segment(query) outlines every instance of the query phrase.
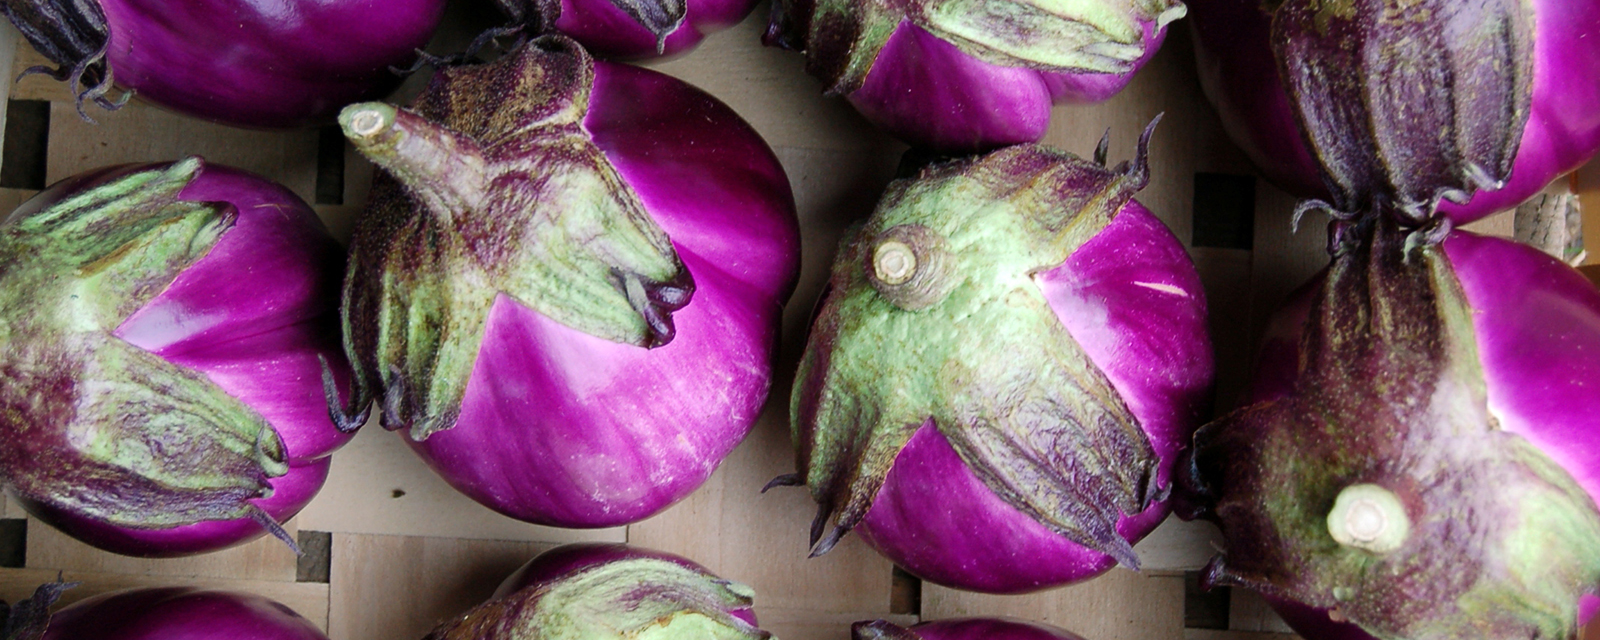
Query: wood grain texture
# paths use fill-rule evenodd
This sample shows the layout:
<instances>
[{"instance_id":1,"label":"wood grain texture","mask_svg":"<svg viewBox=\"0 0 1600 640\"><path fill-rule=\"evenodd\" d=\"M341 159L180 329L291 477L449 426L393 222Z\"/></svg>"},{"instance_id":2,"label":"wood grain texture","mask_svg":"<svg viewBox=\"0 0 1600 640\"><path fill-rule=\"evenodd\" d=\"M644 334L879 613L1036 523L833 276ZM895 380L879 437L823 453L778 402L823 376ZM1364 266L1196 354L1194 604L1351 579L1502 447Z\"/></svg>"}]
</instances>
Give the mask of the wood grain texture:
<instances>
[{"instance_id":1,"label":"wood grain texture","mask_svg":"<svg viewBox=\"0 0 1600 640\"><path fill-rule=\"evenodd\" d=\"M1575 172L1571 178L1572 190L1579 194L1582 211L1585 247L1587 251L1586 264L1600 264L1600 158L1590 162Z\"/></svg>"},{"instance_id":2,"label":"wood grain texture","mask_svg":"<svg viewBox=\"0 0 1600 640\"><path fill-rule=\"evenodd\" d=\"M1181 576L1152 576L1121 569L1114 570L1085 583L1025 595L999 596L962 592L924 583L922 595L922 620L977 616L1006 616L1035 620L1058 626L1093 640L1149 640L1177 638L1183 635L1184 584Z\"/></svg>"},{"instance_id":3,"label":"wood grain texture","mask_svg":"<svg viewBox=\"0 0 1600 640\"><path fill-rule=\"evenodd\" d=\"M190 578L119 573L106 573L28 569L0 569L0 601L12 602L29 597L37 586L57 579L58 575L66 581L80 583L65 592L59 602L63 606L103 593L134 588L177 586L192 586L257 594L281 603L324 630L328 628L329 585L325 584L217 578Z\"/></svg>"},{"instance_id":4,"label":"wood grain texture","mask_svg":"<svg viewBox=\"0 0 1600 640\"><path fill-rule=\"evenodd\" d=\"M42 570L192 578L232 579L259 581L293 582L296 577L297 556L285 543L270 536L263 536L235 547L207 554L178 558L153 559L128 557L104 552L76 540L31 517L28 522L25 566L30 569ZM283 525L291 537L297 534L299 521L292 519Z\"/></svg>"},{"instance_id":5,"label":"wood grain texture","mask_svg":"<svg viewBox=\"0 0 1600 640\"><path fill-rule=\"evenodd\" d=\"M504 578L537 554L553 546L539 543L352 534L333 534L329 591L328 633L331 640L409 640L423 637L430 629L486 600Z\"/></svg>"}]
</instances>

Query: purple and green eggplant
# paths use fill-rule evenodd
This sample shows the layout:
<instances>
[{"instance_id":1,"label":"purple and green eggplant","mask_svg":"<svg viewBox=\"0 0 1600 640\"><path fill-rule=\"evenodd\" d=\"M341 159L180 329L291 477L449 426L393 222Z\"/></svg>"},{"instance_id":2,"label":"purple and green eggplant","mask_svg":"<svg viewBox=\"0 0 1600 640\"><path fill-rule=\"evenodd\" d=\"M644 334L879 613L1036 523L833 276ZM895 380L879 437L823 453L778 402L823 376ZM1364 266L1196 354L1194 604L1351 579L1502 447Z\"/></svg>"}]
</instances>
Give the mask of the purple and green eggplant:
<instances>
[{"instance_id":1,"label":"purple and green eggplant","mask_svg":"<svg viewBox=\"0 0 1600 640\"><path fill-rule=\"evenodd\" d=\"M58 582L41 585L31 597L7 607L0 602L0 640L328 640L314 624L282 604L256 594L185 587L136 588L101 594L78 601L51 614L48 609L66 591L77 584Z\"/></svg>"},{"instance_id":2,"label":"purple and green eggplant","mask_svg":"<svg viewBox=\"0 0 1600 640\"><path fill-rule=\"evenodd\" d=\"M397 86L401 78L390 67L409 65L431 36L443 14L444 0L275 0L269 3L249 0L0 0L0 9L39 53L58 66L29 69L68 83L85 119L84 102L115 110L133 94L174 111L223 124L256 128L292 128L329 123L345 104L377 98Z\"/></svg>"},{"instance_id":3,"label":"purple and green eggplant","mask_svg":"<svg viewBox=\"0 0 1600 640\"><path fill-rule=\"evenodd\" d=\"M346 347L359 372L344 422L355 425L374 400L385 428L404 431L410 445L454 487L499 512L526 521L569 527L614 526L648 517L695 490L749 431L767 396L781 310L797 278L799 239L793 201L783 169L760 137L723 103L675 79L652 71L591 59L574 41L558 35L533 40L493 63L443 68L409 109L374 103L352 105L340 118L349 139L382 169L353 239L343 307Z\"/></svg>"},{"instance_id":4,"label":"purple and green eggplant","mask_svg":"<svg viewBox=\"0 0 1600 640\"><path fill-rule=\"evenodd\" d=\"M1556 178L1579 167L1600 149L1600 121L1593 106L1600 102L1600 6L1596 0L1497 0L1490 2L1430 0L1393 8L1391 3L1363 0L1328 9L1314 0L1196 0L1191 15L1202 85L1232 138L1270 180L1296 196L1323 199L1345 213L1369 209L1376 199L1391 203L1388 208L1417 222L1438 209L1459 225L1516 206Z\"/></svg>"},{"instance_id":5,"label":"purple and green eggplant","mask_svg":"<svg viewBox=\"0 0 1600 640\"><path fill-rule=\"evenodd\" d=\"M1201 429L1180 475L1185 513L1217 521L1227 546L1205 571L1211 584L1246 586L1273 598L1305 637L1364 637L1351 624L1378 638L1571 638L1577 629L1580 602L1600 589L1600 447L1594 446L1600 426L1600 359L1600 295L1579 272L1527 246L1438 227L1406 230L1384 215L1335 225L1332 265L1279 312L1265 340L1251 404Z\"/></svg>"},{"instance_id":6,"label":"purple and green eggplant","mask_svg":"<svg viewBox=\"0 0 1600 640\"><path fill-rule=\"evenodd\" d=\"M925 622L909 627L904 627L885 620L860 621L852 625L852 640L1084 640L1081 636L1057 627L1036 622L1004 618L958 618Z\"/></svg>"},{"instance_id":7,"label":"purple and green eggplant","mask_svg":"<svg viewBox=\"0 0 1600 640\"><path fill-rule=\"evenodd\" d=\"M810 536L814 555L827 552L850 529L909 572L940 585L1011 594L1087 579L1117 565L1139 566L1132 546L1164 518L1173 459L1201 419L1213 376L1201 282L1183 247L1158 219L1131 198L1148 181L1146 129L1134 161L1107 168L1103 143L1093 162L1039 145L1018 145L977 157L929 165L916 176L892 183L874 215L843 242L800 367L790 407L800 473L775 479L773 485L805 485L820 507Z\"/></svg>"},{"instance_id":8,"label":"purple and green eggplant","mask_svg":"<svg viewBox=\"0 0 1600 640\"><path fill-rule=\"evenodd\" d=\"M1159 48L1169 23L1184 16L1185 6L1176 0L1074 0L1044 4L1025 0L919 0L898 3L879 0L781 0L774 2L765 43L805 53L807 72L821 80L828 95L843 96L875 126L921 150L955 154L988 151L1007 145L1038 142L1046 133L1053 104L1101 102L1121 90Z\"/></svg>"},{"instance_id":9,"label":"purple and green eggplant","mask_svg":"<svg viewBox=\"0 0 1600 640\"><path fill-rule=\"evenodd\" d=\"M708 35L734 25L743 20L758 4L753 0L494 0L515 26L520 26L528 33L558 32L574 39L595 56L607 59L633 60L676 55L694 48Z\"/></svg>"},{"instance_id":10,"label":"purple and green eggplant","mask_svg":"<svg viewBox=\"0 0 1600 640\"><path fill-rule=\"evenodd\" d=\"M289 190L259 176L190 158L181 162L105 168L65 179L24 203L0 225L0 298L0 345L0 480L34 516L89 544L118 553L146 556L182 555L214 550L272 532L288 541L279 525L309 503L327 476L330 453L347 440L328 417L323 385L348 386L349 373L338 340L337 302L344 253L310 208Z\"/></svg>"},{"instance_id":11,"label":"purple and green eggplant","mask_svg":"<svg viewBox=\"0 0 1600 640\"><path fill-rule=\"evenodd\" d=\"M718 577L699 565L676 555L615 544L572 544L540 554L505 580L489 601L440 626L423 640L536 640L768 640L772 635L758 628L752 608L754 593L750 587Z\"/></svg>"}]
</instances>

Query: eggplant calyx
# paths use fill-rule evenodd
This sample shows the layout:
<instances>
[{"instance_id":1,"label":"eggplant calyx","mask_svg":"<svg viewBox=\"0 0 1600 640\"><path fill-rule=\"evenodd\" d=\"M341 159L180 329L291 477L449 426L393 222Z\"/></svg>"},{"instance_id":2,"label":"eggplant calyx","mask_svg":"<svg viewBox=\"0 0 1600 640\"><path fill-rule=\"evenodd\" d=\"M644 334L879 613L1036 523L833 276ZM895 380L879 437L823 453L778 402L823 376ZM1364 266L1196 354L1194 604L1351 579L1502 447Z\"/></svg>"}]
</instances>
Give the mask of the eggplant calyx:
<instances>
[{"instance_id":1,"label":"eggplant calyx","mask_svg":"<svg viewBox=\"0 0 1600 640\"><path fill-rule=\"evenodd\" d=\"M1186 7L1177 0L921 0L898 2L885 0L801 0L774 3L773 14L764 40L767 44L806 52L808 72L824 81L829 95L847 95L859 89L892 35L906 22L953 44L965 54L992 64L1054 72L1129 73L1148 51L1147 29L1158 29L1186 14Z\"/></svg>"},{"instance_id":2,"label":"eggplant calyx","mask_svg":"<svg viewBox=\"0 0 1600 640\"><path fill-rule=\"evenodd\" d=\"M1135 161L1112 169L1040 146L1024 145L925 168L917 178L894 181L873 216L842 248L801 365L791 404L805 482L820 508L812 529L813 556L825 553L865 516L900 452L919 429L936 428L978 478L1006 502L1061 535L1136 568L1137 556L1115 527L1122 516L1140 513L1167 493L1155 483L1157 458L1142 429L1108 379L1062 326L1032 276L1060 265L1105 227L1147 180L1147 129Z\"/></svg>"},{"instance_id":3,"label":"eggplant calyx","mask_svg":"<svg viewBox=\"0 0 1600 640\"><path fill-rule=\"evenodd\" d=\"M123 527L158 528L251 516L257 508L247 500L271 495L268 479L287 473L286 452L277 432L255 411L202 375L119 339L114 331L211 250L233 223L237 211L228 205L180 200L178 195L203 168L196 158L159 168L124 175L0 227L0 253L11 258L0 271L0 342L4 349L0 380L0 475L20 498Z\"/></svg>"},{"instance_id":4,"label":"eggplant calyx","mask_svg":"<svg viewBox=\"0 0 1600 640\"><path fill-rule=\"evenodd\" d=\"M915 630L901 626L885 620L872 620L868 621L859 621L853 624L851 628L852 640L922 640L921 636Z\"/></svg>"},{"instance_id":5,"label":"eggplant calyx","mask_svg":"<svg viewBox=\"0 0 1600 640\"><path fill-rule=\"evenodd\" d=\"M1529 0L1488 0L1480 2L1421 0L1399 4L1382 0L1351 0L1334 4L1318 0L1285 0L1274 8L1271 40L1283 80L1303 132L1338 208L1345 211L1369 210L1374 202L1408 226L1431 220L1441 200L1464 202L1478 191L1498 189L1508 179L1531 110L1536 18Z\"/></svg>"},{"instance_id":6,"label":"eggplant calyx","mask_svg":"<svg viewBox=\"0 0 1600 640\"><path fill-rule=\"evenodd\" d=\"M36 588L32 596L9 605L0 600L0 640L40 640L48 628L50 617L49 609L65 591L79 585L77 582L69 583L65 582L58 576L56 581L43 584Z\"/></svg>"},{"instance_id":7,"label":"eggplant calyx","mask_svg":"<svg viewBox=\"0 0 1600 640\"><path fill-rule=\"evenodd\" d=\"M772 636L735 616L730 612L750 608L755 593L749 587L667 560L652 558L633 558L603 564L532 586L484 604L434 630L425 640L475 640L481 638L541 638L549 640L766 640Z\"/></svg>"},{"instance_id":8,"label":"eggplant calyx","mask_svg":"<svg viewBox=\"0 0 1600 640\"><path fill-rule=\"evenodd\" d=\"M87 100L109 111L119 110L132 96L133 91L127 91L115 100L107 97L113 87L113 73L106 61L109 38L106 18L98 0L0 0L0 10L39 53L58 66L54 70L42 65L25 70L23 76L39 73L48 75L59 81L68 82L81 118L93 124L84 107Z\"/></svg>"},{"instance_id":9,"label":"eggplant calyx","mask_svg":"<svg viewBox=\"0 0 1600 640\"><path fill-rule=\"evenodd\" d=\"M355 147L382 168L353 241L344 301L347 350L359 369L356 398L381 400L386 429L408 428L415 440L454 426L493 305L502 297L569 327L611 341L650 348L666 345L676 336L672 314L691 302L695 282L670 241L633 189L582 128L594 79L593 60L572 39L545 35L491 63L442 68L409 110L376 103L353 104L341 114L341 124Z\"/></svg>"}]
</instances>

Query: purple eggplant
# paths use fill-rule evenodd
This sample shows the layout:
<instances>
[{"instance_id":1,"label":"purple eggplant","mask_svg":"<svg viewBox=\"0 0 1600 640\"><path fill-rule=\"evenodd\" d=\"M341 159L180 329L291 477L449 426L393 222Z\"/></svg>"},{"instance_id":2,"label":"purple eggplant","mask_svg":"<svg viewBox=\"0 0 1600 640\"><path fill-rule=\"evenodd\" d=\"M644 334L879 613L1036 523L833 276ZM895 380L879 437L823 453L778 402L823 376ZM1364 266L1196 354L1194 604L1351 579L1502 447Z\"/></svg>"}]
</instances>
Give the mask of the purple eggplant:
<instances>
[{"instance_id":1,"label":"purple eggplant","mask_svg":"<svg viewBox=\"0 0 1600 640\"><path fill-rule=\"evenodd\" d=\"M323 385L348 386L348 370L338 343L336 305L344 252L307 205L287 189L256 175L192 158L181 162L104 168L64 180L24 203L0 225L1 344L0 368L0 479L33 515L90 544L117 553L145 556L186 555L230 546L272 531L307 504L327 477L330 453L348 439L329 418Z\"/></svg>"},{"instance_id":2,"label":"purple eggplant","mask_svg":"<svg viewBox=\"0 0 1600 640\"><path fill-rule=\"evenodd\" d=\"M1226 539L1226 549L1205 571L1211 584L1247 586L1268 596L1305 637L1366 638L1570 638L1577 630L1580 599L1591 599L1600 581L1600 438L1600 360L1600 294L1577 271L1527 246L1457 231L1440 236L1440 227L1407 231L1383 215L1336 226L1333 264L1280 311L1268 333L1249 405L1199 430L1180 476L1185 513L1217 521Z\"/></svg>"},{"instance_id":3,"label":"purple eggplant","mask_svg":"<svg viewBox=\"0 0 1600 640\"><path fill-rule=\"evenodd\" d=\"M737 24L751 12L757 3L753 0L494 0L506 15L532 33L554 31L571 37L594 55L601 58L632 60L675 55L693 49L709 34Z\"/></svg>"},{"instance_id":4,"label":"purple eggplant","mask_svg":"<svg viewBox=\"0 0 1600 640\"><path fill-rule=\"evenodd\" d=\"M876 0L783 0L774 3L765 43L806 53L806 71L824 82L826 94L843 96L870 121L911 146L936 152L957 154L991 150L1002 146L1040 141L1046 131L1053 104L1099 102L1118 92L1161 45L1168 23L1184 16L1185 6L1176 0L1071 0L1050 5L1023 0L925 0L889 4Z\"/></svg>"},{"instance_id":5,"label":"purple eggplant","mask_svg":"<svg viewBox=\"0 0 1600 640\"><path fill-rule=\"evenodd\" d=\"M354 235L343 309L347 350L359 371L351 415L377 400L385 428L405 430L412 447L454 487L503 514L523 520L566 527L602 527L630 523L660 511L697 488L749 431L768 393L781 309L793 288L798 268L798 228L788 181L772 152L750 127L714 98L666 75L624 65L594 61L570 38L546 35L489 64L444 68L409 110L376 103L351 106L341 118L348 137L383 169Z\"/></svg>"},{"instance_id":6,"label":"purple eggplant","mask_svg":"<svg viewBox=\"0 0 1600 640\"><path fill-rule=\"evenodd\" d=\"M1600 149L1600 42L1600 0L1510 0L1491 2L1440 0L1412 3L1391 21L1382 19L1384 3L1352 2L1349 15L1328 18L1331 30L1326 38L1310 37L1325 25L1309 0L1264 3L1257 0L1196 0L1192 17L1201 83L1229 133L1269 180L1297 196L1326 199L1347 212L1365 208L1377 197L1412 209L1411 218L1429 215L1433 206L1459 224L1516 206L1556 178L1580 166ZM1306 105L1311 130L1300 133L1297 103ZM1318 156L1329 164L1331 182L1324 182Z\"/></svg>"},{"instance_id":7,"label":"purple eggplant","mask_svg":"<svg viewBox=\"0 0 1600 640\"><path fill-rule=\"evenodd\" d=\"M616 544L572 544L544 552L506 578L489 601L434 630L425 640L530 640L537 638L560 640L767 640L772 635L759 629L752 609L754 593L748 586L717 577L700 565L675 555Z\"/></svg>"},{"instance_id":8,"label":"purple eggplant","mask_svg":"<svg viewBox=\"0 0 1600 640\"><path fill-rule=\"evenodd\" d=\"M1211 384L1212 366L1201 283L1181 243L1132 197L1147 181L1147 129L1134 162L1107 169L1103 145L1095 163L1033 144L924 168L918 177L892 182L876 213L842 247L800 368L790 407L800 473L775 479L774 484L806 484L820 508L812 529L813 555L825 552L852 528L888 558L923 579L962 589L1002 593L1030 591L1093 577L1117 563L1138 566L1132 545L1164 519L1172 460L1199 420Z\"/></svg>"},{"instance_id":9,"label":"purple eggplant","mask_svg":"<svg viewBox=\"0 0 1600 640\"><path fill-rule=\"evenodd\" d=\"M118 108L132 93L176 112L224 124L256 128L294 128L330 122L344 104L376 98L398 85L400 77L390 67L410 64L418 48L426 44L442 16L444 0L191 0L0 0L0 9L38 51L58 66L31 69L69 83L83 115L86 100L108 109ZM112 98L113 84L127 91L119 98Z\"/></svg>"},{"instance_id":10,"label":"purple eggplant","mask_svg":"<svg viewBox=\"0 0 1600 640\"><path fill-rule=\"evenodd\" d=\"M1053 626L1035 622L1002 618L961 618L925 622L906 628L884 620L862 621L852 625L852 640L1084 640L1081 636Z\"/></svg>"},{"instance_id":11,"label":"purple eggplant","mask_svg":"<svg viewBox=\"0 0 1600 640\"><path fill-rule=\"evenodd\" d=\"M7 625L9 631L13 619L20 623L18 635L4 637L8 640L328 640L326 636L312 623L282 604L254 594L185 587L141 588L101 594L72 604L51 615L34 603L53 601L64 584L44 585L33 598L19 603Z\"/></svg>"}]
</instances>

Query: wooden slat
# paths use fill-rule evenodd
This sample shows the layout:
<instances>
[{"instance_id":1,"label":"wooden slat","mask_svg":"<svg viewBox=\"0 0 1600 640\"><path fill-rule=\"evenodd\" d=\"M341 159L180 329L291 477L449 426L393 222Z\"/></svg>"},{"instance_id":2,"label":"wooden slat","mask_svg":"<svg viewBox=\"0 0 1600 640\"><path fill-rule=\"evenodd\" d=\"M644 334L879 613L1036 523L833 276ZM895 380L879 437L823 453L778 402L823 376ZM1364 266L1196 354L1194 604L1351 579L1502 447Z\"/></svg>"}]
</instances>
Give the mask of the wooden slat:
<instances>
[{"instance_id":1,"label":"wooden slat","mask_svg":"<svg viewBox=\"0 0 1600 640\"><path fill-rule=\"evenodd\" d=\"M537 543L349 534L334 534L331 560L328 625L329 640L390 640L420 638L439 623L464 612L488 598L504 578L528 560L551 546Z\"/></svg>"},{"instance_id":2,"label":"wooden slat","mask_svg":"<svg viewBox=\"0 0 1600 640\"><path fill-rule=\"evenodd\" d=\"M1207 630L1197 629L1184 629L1183 640L1299 640L1299 636L1292 634L1261 632Z\"/></svg>"},{"instance_id":3,"label":"wooden slat","mask_svg":"<svg viewBox=\"0 0 1600 640\"><path fill-rule=\"evenodd\" d=\"M807 610L764 608L758 606L757 614L760 627L781 640L851 640L850 626L857 621L883 619L902 626L909 626L918 623L916 616L902 615L887 615L877 612L819 612Z\"/></svg>"},{"instance_id":4,"label":"wooden slat","mask_svg":"<svg viewBox=\"0 0 1600 640\"><path fill-rule=\"evenodd\" d=\"M257 594L281 603L324 630L328 628L329 584L265 581L219 578L200 578L69 571L59 574L65 581L80 583L77 587L67 590L59 602L63 606L106 592L135 588L178 586L192 586ZM0 600L12 602L29 597L37 586L57 579L58 571L31 569L0 569Z\"/></svg>"},{"instance_id":5,"label":"wooden slat","mask_svg":"<svg viewBox=\"0 0 1600 640\"><path fill-rule=\"evenodd\" d=\"M27 534L26 567L30 569L135 575L293 582L296 576L297 557L286 544L270 536L265 536L235 547L211 553L180 558L152 559L127 557L104 552L71 538L38 520L29 519ZM292 537L298 530L296 520L291 520L283 525Z\"/></svg>"},{"instance_id":6,"label":"wooden slat","mask_svg":"<svg viewBox=\"0 0 1600 640\"><path fill-rule=\"evenodd\" d=\"M592 541L625 541L624 529L574 530L532 525L500 515L451 488L405 445L402 434L387 432L374 422L363 428L352 441L334 455L329 478L320 494L299 515L301 526L309 530L380 535L398 535L552 542Z\"/></svg>"},{"instance_id":7,"label":"wooden slat","mask_svg":"<svg viewBox=\"0 0 1600 640\"><path fill-rule=\"evenodd\" d=\"M1600 158L1590 162L1575 172L1571 178L1572 190L1579 194L1582 211L1585 247L1587 251L1586 264L1600 264Z\"/></svg>"},{"instance_id":8,"label":"wooden slat","mask_svg":"<svg viewBox=\"0 0 1600 640\"><path fill-rule=\"evenodd\" d=\"M1180 637L1183 633L1184 584L1179 576L1148 576L1121 569L1113 570L1089 582L1026 595L1000 596L968 593L924 583L922 595L922 620L977 616L1007 616L1039 621L1058 626L1093 640L1150 640Z\"/></svg>"}]
</instances>

